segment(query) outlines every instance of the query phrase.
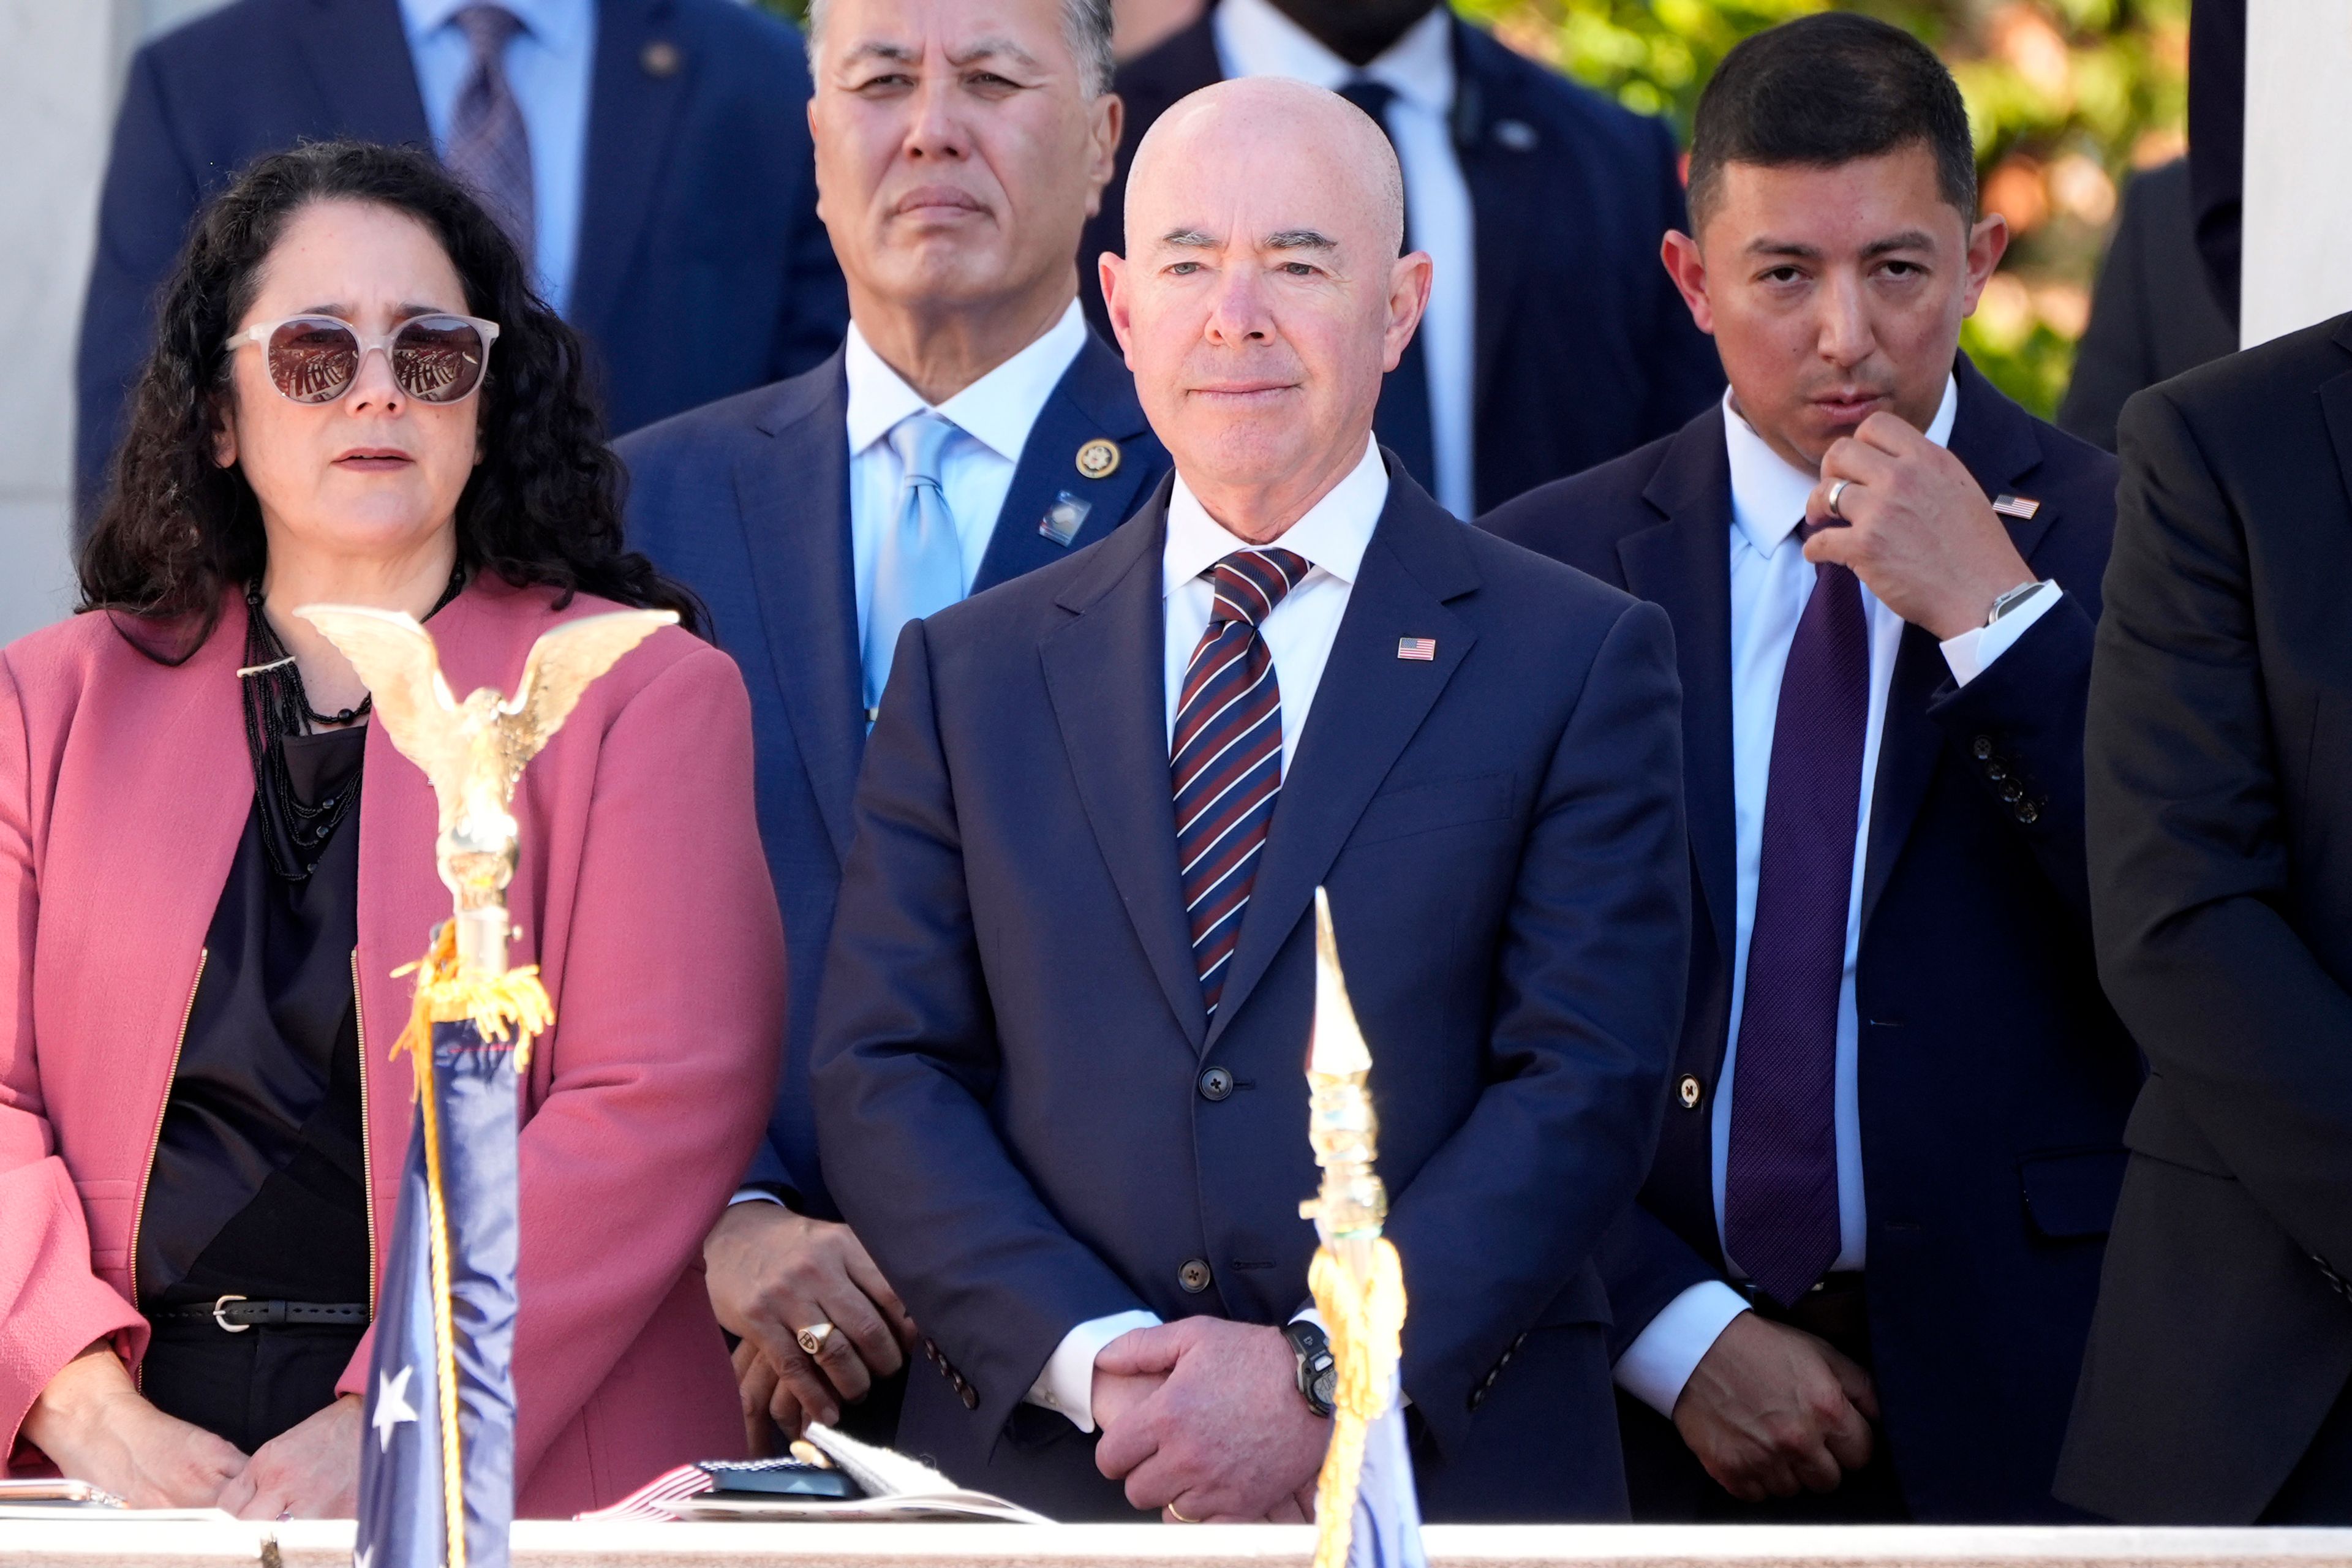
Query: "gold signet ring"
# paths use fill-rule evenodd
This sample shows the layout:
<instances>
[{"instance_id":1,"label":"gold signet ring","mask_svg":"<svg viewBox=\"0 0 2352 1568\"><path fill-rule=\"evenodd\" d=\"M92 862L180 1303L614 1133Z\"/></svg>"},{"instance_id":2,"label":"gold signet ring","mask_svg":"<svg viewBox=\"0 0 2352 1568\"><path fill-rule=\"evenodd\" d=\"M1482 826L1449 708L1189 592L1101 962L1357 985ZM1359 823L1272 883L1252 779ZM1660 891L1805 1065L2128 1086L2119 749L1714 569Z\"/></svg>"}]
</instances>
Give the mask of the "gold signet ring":
<instances>
[{"instance_id":1,"label":"gold signet ring","mask_svg":"<svg viewBox=\"0 0 2352 1568\"><path fill-rule=\"evenodd\" d=\"M796 1330L796 1341L802 1350L812 1357L817 1356L829 1337L835 1332L835 1325L828 1321L820 1321Z\"/></svg>"},{"instance_id":2,"label":"gold signet ring","mask_svg":"<svg viewBox=\"0 0 2352 1568\"><path fill-rule=\"evenodd\" d=\"M1121 460L1120 447L1115 443L1103 437L1087 440L1078 450L1076 458L1076 465L1081 475L1090 479L1101 479L1117 471Z\"/></svg>"},{"instance_id":3,"label":"gold signet ring","mask_svg":"<svg viewBox=\"0 0 2352 1568\"><path fill-rule=\"evenodd\" d=\"M1843 492L1853 481L1841 477L1832 484L1825 500L1826 509L1832 517L1845 521L1839 505Z\"/></svg>"}]
</instances>

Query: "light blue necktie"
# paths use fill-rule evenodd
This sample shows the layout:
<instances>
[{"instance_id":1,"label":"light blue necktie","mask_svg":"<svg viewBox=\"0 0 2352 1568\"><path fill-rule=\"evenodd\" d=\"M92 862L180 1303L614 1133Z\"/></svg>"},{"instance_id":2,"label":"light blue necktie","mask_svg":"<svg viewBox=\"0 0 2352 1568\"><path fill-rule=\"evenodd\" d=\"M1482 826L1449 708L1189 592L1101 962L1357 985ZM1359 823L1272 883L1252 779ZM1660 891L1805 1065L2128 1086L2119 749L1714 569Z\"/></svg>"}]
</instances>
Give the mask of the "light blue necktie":
<instances>
[{"instance_id":1,"label":"light blue necktie","mask_svg":"<svg viewBox=\"0 0 2352 1568\"><path fill-rule=\"evenodd\" d=\"M865 637L865 700L870 718L887 684L899 633L908 621L929 616L963 597L961 546L943 493L940 470L943 449L959 427L942 416L928 411L908 416L891 430L887 438L902 467L901 504L897 521L884 532L877 556Z\"/></svg>"}]
</instances>

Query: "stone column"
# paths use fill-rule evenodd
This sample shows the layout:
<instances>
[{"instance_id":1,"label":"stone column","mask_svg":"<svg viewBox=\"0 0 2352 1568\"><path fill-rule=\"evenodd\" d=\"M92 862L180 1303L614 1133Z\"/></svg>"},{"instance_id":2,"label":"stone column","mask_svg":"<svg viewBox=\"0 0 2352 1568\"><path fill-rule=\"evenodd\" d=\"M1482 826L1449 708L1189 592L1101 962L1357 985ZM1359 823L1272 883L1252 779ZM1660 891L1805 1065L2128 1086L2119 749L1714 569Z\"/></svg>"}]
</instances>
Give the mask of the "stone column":
<instances>
[{"instance_id":1,"label":"stone column","mask_svg":"<svg viewBox=\"0 0 2352 1568\"><path fill-rule=\"evenodd\" d=\"M2248 347L2352 309L2352 0L2248 0L2247 79L2241 343Z\"/></svg>"}]
</instances>

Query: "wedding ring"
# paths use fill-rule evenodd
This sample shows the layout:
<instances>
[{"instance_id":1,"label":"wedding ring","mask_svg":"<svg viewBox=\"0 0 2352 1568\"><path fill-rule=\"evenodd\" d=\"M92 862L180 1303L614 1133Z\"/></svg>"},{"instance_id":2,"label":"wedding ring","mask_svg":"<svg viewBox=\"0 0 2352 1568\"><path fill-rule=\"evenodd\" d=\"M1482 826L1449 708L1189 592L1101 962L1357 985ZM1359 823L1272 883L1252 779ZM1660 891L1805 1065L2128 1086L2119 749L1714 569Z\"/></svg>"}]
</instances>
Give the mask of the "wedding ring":
<instances>
[{"instance_id":1,"label":"wedding ring","mask_svg":"<svg viewBox=\"0 0 2352 1568\"><path fill-rule=\"evenodd\" d=\"M1187 1517L1181 1513L1172 1503L1166 1505L1166 1511L1173 1521L1187 1524L1196 1524L1201 1521Z\"/></svg>"},{"instance_id":2,"label":"wedding ring","mask_svg":"<svg viewBox=\"0 0 2352 1568\"><path fill-rule=\"evenodd\" d=\"M1853 481L1849 479L1840 478L1832 483L1827 494L1825 504L1829 514L1842 521L1845 521L1840 509L1840 501L1843 493Z\"/></svg>"},{"instance_id":3,"label":"wedding ring","mask_svg":"<svg viewBox=\"0 0 2352 1568\"><path fill-rule=\"evenodd\" d=\"M819 1355L827 1340L835 1331L835 1325L828 1321L820 1321L796 1330L796 1341L802 1350L813 1358Z\"/></svg>"}]
</instances>

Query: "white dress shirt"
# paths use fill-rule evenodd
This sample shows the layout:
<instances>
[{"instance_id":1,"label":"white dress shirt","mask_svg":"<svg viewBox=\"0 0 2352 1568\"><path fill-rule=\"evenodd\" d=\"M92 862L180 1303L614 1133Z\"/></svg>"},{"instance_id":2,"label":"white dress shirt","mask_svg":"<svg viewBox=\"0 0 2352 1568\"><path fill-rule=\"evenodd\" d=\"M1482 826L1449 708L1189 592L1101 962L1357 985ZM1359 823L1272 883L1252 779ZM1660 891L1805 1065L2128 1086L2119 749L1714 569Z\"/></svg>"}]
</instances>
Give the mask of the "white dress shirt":
<instances>
[{"instance_id":1,"label":"white dress shirt","mask_svg":"<svg viewBox=\"0 0 2352 1568\"><path fill-rule=\"evenodd\" d=\"M1387 500L1390 480L1375 443L1368 438L1363 458L1338 485L1269 546L1291 550L1309 562L1310 571L1258 626L1273 661L1281 708L1283 768L1286 772L1339 629L1364 553ZM1179 471L1171 492L1163 554L1165 714L1171 746L1184 673L1212 613L1215 594L1206 574L1224 555L1258 547L1224 530L1194 497ZM1095 1362L1103 1349L1124 1333L1162 1321L1153 1311L1135 1310L1078 1324L1066 1333L1026 1396L1027 1402L1062 1412L1082 1431L1092 1431L1091 1392Z\"/></svg>"},{"instance_id":2,"label":"white dress shirt","mask_svg":"<svg viewBox=\"0 0 2352 1568\"><path fill-rule=\"evenodd\" d=\"M1782 671L1817 574L1794 535L1819 477L1776 454L1739 415L1728 391L1724 405L1734 515L1728 539L1736 868L1735 947L1728 1037L1711 1109L1712 1195L1721 1241L1738 1040L1757 898L1771 753ZM1864 585L1861 590L1869 632L1869 698L1836 1028L1833 1105L1841 1245L1833 1270L1857 1270L1864 1267L1866 1223L1858 1109L1855 971L1870 816L1890 687L1905 623ZM1728 1285L1710 1280L1685 1289L1648 1324L1615 1364L1617 1383L1669 1418L1687 1377L1718 1334L1748 1304ZM1940 645L1956 682L1965 684L1999 658L2061 596L2053 584L1990 627L1972 629ZM1926 435L1938 446L1947 445L1958 408L1957 384L1948 378L1940 406ZM1735 1279L1745 1275L1727 1251L1727 1264Z\"/></svg>"},{"instance_id":3,"label":"white dress shirt","mask_svg":"<svg viewBox=\"0 0 2352 1568\"><path fill-rule=\"evenodd\" d=\"M1408 196L1409 246L1430 254L1434 265L1431 296L1418 332L1429 381L1435 500L1459 518L1475 517L1474 357L1475 321L1475 214L1451 132L1456 87L1449 6L1439 6L1360 69L1341 58L1266 0L1223 0L1212 16L1213 38L1224 77L1277 76L1335 90L1360 76L1379 82L1398 95L1387 112L1388 131L1399 155Z\"/></svg>"},{"instance_id":4,"label":"white dress shirt","mask_svg":"<svg viewBox=\"0 0 2352 1568\"><path fill-rule=\"evenodd\" d=\"M968 594L985 556L1029 434L1048 399L1085 345L1088 328L1075 299L1053 327L1026 347L941 405L930 405L872 349L853 320L845 337L845 363L847 394L845 426L850 461L850 519L859 647L864 643L882 535L897 523L903 502L901 463L887 437L904 419L929 411L946 418L962 433L950 438L940 455L941 489L957 531L962 558L962 591ZM739 1188L730 1202L782 1201L762 1188Z\"/></svg>"},{"instance_id":5,"label":"white dress shirt","mask_svg":"<svg viewBox=\"0 0 2352 1568\"><path fill-rule=\"evenodd\" d=\"M497 0L523 24L505 48L502 64L525 126L531 163L535 282L541 295L560 314L564 311L575 266L582 208L596 18L593 0ZM473 68L472 47L453 17L473 0L400 0L400 10L429 129L437 149L446 154L456 101Z\"/></svg>"}]
</instances>

